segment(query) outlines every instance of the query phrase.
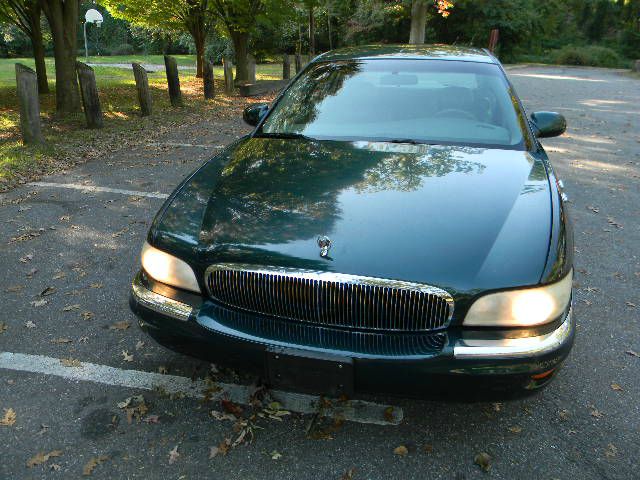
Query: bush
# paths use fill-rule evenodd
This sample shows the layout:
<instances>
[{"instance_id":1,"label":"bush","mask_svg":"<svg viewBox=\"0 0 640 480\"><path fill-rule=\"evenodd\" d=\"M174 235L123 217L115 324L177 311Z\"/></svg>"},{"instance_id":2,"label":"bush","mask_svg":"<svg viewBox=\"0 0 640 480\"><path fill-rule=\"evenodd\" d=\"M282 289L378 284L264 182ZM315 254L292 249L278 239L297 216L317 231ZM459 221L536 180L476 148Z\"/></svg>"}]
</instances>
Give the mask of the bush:
<instances>
[{"instance_id":1,"label":"bush","mask_svg":"<svg viewBox=\"0 0 640 480\"><path fill-rule=\"evenodd\" d=\"M131 55L135 53L135 50L133 46L129 44L125 43L112 47L110 51L110 55Z\"/></svg>"},{"instance_id":2,"label":"bush","mask_svg":"<svg viewBox=\"0 0 640 480\"><path fill-rule=\"evenodd\" d=\"M551 53L551 58L553 63L567 65L589 66L613 68L620 67L626 67L626 63L615 50L606 47L598 46L575 46L569 45Z\"/></svg>"}]
</instances>

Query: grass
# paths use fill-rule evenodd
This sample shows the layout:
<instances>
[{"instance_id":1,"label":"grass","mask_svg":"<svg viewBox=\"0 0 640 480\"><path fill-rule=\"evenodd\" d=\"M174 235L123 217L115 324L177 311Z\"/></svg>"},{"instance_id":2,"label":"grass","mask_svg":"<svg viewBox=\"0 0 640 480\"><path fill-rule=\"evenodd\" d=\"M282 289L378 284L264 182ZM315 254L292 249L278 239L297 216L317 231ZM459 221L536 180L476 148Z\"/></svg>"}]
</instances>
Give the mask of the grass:
<instances>
[{"instance_id":1,"label":"grass","mask_svg":"<svg viewBox=\"0 0 640 480\"><path fill-rule=\"evenodd\" d=\"M0 191L6 190L17 183L27 181L47 173L61 170L75 163L126 146L130 147L153 138L169 128L190 122L196 122L204 115L240 115L241 110L250 100L223 95L222 67L215 68L217 97L212 101L205 101L202 94L202 81L195 77L195 70L180 70L180 79L185 106L181 108L172 108L169 103L164 70L148 74L154 109L153 116L140 118L132 70L108 66L98 66L94 67L105 123L104 128L99 130L87 130L84 124L84 116L80 113L60 118L55 115L55 73L52 59L46 59L51 93L40 96L41 119L47 144L43 147L28 147L22 145L19 129L19 113L15 85L15 63L19 62L33 67L32 59L0 59ZM89 63L129 63L133 61L149 64L163 64L162 56L133 56L91 57ZM258 80L281 78L282 66L275 64L267 64L256 67ZM195 64L194 56L177 56L180 64L184 66Z\"/></svg>"}]
</instances>

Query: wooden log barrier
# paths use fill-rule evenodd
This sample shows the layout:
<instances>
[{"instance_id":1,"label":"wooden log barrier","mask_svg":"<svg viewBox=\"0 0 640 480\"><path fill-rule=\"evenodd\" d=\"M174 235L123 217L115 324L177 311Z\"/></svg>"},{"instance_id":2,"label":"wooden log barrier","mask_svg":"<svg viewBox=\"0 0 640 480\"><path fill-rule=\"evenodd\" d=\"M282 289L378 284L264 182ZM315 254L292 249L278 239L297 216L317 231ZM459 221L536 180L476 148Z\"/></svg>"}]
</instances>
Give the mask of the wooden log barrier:
<instances>
[{"instance_id":1,"label":"wooden log barrier","mask_svg":"<svg viewBox=\"0 0 640 480\"><path fill-rule=\"evenodd\" d=\"M17 63L15 67L16 74L17 92L20 110L20 125L23 144L33 144L44 143L44 138L41 129L40 111L38 93L37 76L35 71L21 64Z\"/></svg>"},{"instance_id":2,"label":"wooden log barrier","mask_svg":"<svg viewBox=\"0 0 640 480\"><path fill-rule=\"evenodd\" d=\"M152 114L152 98L150 93L147 73L144 67L138 63L132 63L133 70L136 86L138 99L142 116L148 116Z\"/></svg>"},{"instance_id":3,"label":"wooden log barrier","mask_svg":"<svg viewBox=\"0 0 640 480\"><path fill-rule=\"evenodd\" d=\"M102 128L103 124L103 118L96 82L95 74L93 68L81 62L76 62L76 70L80 87L81 97L87 125L88 128Z\"/></svg>"},{"instance_id":4,"label":"wooden log barrier","mask_svg":"<svg viewBox=\"0 0 640 480\"><path fill-rule=\"evenodd\" d=\"M182 99L177 63L175 58L171 56L165 55L164 60L167 79L168 89L171 105L174 107L182 106Z\"/></svg>"},{"instance_id":5,"label":"wooden log barrier","mask_svg":"<svg viewBox=\"0 0 640 480\"><path fill-rule=\"evenodd\" d=\"M291 73L291 60L289 55L285 54L284 56L283 54L283 73L282 78L285 80L290 79Z\"/></svg>"},{"instance_id":6,"label":"wooden log barrier","mask_svg":"<svg viewBox=\"0 0 640 480\"><path fill-rule=\"evenodd\" d=\"M225 91L227 95L231 95L234 89L233 66L232 61L228 58L223 58L223 66L225 86Z\"/></svg>"},{"instance_id":7,"label":"wooden log barrier","mask_svg":"<svg viewBox=\"0 0 640 480\"><path fill-rule=\"evenodd\" d=\"M214 67L212 62L207 60L204 63L203 79L204 91L204 95L205 99L213 99L215 96L214 71Z\"/></svg>"}]
</instances>

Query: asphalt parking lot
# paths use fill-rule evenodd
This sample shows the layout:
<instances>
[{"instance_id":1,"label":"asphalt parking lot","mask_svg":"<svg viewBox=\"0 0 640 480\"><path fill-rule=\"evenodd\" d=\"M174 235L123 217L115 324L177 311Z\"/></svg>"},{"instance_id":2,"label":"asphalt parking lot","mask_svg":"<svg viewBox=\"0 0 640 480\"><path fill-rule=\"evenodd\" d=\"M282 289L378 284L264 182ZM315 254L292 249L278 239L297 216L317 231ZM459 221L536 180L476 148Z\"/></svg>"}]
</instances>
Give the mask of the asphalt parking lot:
<instances>
[{"instance_id":1,"label":"asphalt parking lot","mask_svg":"<svg viewBox=\"0 0 640 480\"><path fill-rule=\"evenodd\" d=\"M540 394L524 400L475 404L370 397L372 411L391 405L404 416L398 424L372 421L374 414L354 414L351 421L300 413L290 397L273 406L249 406L235 394L215 390L216 383L250 385L253 379L240 372L216 371L212 366L159 347L139 329L127 303L130 281L138 267L138 253L154 213L182 177L248 129L239 119L223 123L205 119L200 125L186 127L142 148L122 150L0 196L0 306L0 479L37 478L79 478L86 474L96 478L384 479L388 478L471 479L475 478L640 479L640 90L640 80L614 70L522 66L508 69L527 110L556 110L568 117L568 134L543 142L570 198L576 238L576 315L579 331L572 354L554 382ZM175 388L153 388L160 375L172 379ZM195 394L178 388L194 379L202 388ZM480 453L487 454L484 470L475 460Z\"/></svg>"}]
</instances>

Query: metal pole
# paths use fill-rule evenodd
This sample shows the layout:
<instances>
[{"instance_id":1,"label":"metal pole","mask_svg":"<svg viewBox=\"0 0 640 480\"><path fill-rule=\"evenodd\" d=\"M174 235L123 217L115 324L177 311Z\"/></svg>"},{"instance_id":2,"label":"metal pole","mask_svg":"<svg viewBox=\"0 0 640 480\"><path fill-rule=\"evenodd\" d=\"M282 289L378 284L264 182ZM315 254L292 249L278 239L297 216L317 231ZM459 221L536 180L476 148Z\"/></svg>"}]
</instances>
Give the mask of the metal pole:
<instances>
[{"instance_id":1,"label":"metal pole","mask_svg":"<svg viewBox=\"0 0 640 480\"><path fill-rule=\"evenodd\" d=\"M86 59L88 59L88 55L87 36L87 23L85 20L84 25L84 35L85 51L85 55Z\"/></svg>"}]
</instances>

